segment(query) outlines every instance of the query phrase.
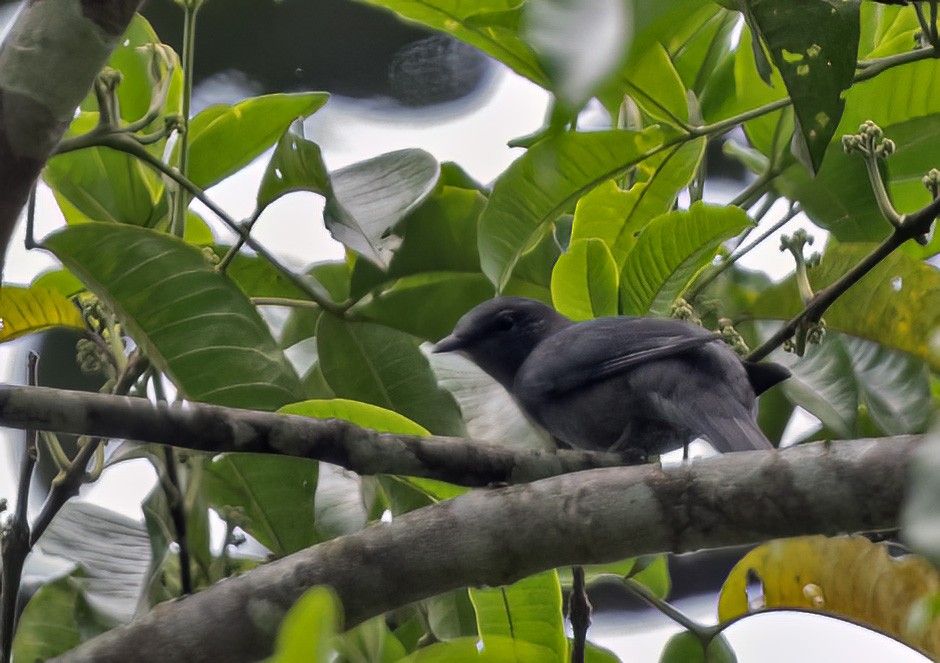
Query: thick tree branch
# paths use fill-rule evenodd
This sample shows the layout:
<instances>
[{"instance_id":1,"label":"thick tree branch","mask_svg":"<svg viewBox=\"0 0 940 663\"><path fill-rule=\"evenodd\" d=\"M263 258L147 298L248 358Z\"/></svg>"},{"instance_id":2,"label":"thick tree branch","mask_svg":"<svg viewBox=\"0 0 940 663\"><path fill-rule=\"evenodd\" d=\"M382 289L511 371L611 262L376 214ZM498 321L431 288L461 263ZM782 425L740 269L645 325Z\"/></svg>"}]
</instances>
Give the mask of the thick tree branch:
<instances>
[{"instance_id":1,"label":"thick tree branch","mask_svg":"<svg viewBox=\"0 0 940 663\"><path fill-rule=\"evenodd\" d=\"M483 486L499 483L517 483L580 470L625 464L624 460L615 454L575 451L517 451L458 438L408 436L377 433L340 420L327 420L191 403L181 406L154 404L145 399L38 387L0 385L0 426L129 439L215 453L233 451L270 453L323 460L344 467L361 475L394 474L433 478L464 486Z\"/></svg>"},{"instance_id":2,"label":"thick tree branch","mask_svg":"<svg viewBox=\"0 0 940 663\"><path fill-rule=\"evenodd\" d=\"M0 265L21 210L42 167L70 123L75 109L86 95L98 73L107 60L140 4L142 0L43 0L26 3L0 50L0 182L4 183L0 201Z\"/></svg>"},{"instance_id":3,"label":"thick tree branch","mask_svg":"<svg viewBox=\"0 0 940 663\"><path fill-rule=\"evenodd\" d=\"M664 469L656 465L591 470L498 489L479 490L291 555L179 601L164 604L139 620L94 639L57 659L60 663L139 661L252 661L269 654L276 626L283 614L306 589L323 583L332 586L341 598L348 627L408 603L464 586L501 585L546 569L575 564L608 562L636 555L746 544L787 536L896 529L910 456L919 438L900 438L817 443L782 451L733 453Z\"/></svg>"}]
</instances>

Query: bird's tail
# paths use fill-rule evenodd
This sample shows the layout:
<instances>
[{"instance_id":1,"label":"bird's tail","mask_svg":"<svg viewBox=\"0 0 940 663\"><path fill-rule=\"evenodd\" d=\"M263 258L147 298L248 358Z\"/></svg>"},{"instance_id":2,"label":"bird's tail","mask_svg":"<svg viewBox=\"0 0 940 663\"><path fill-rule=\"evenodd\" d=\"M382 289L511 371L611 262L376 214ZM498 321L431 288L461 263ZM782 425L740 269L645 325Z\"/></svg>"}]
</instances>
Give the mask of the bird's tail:
<instances>
[{"instance_id":1,"label":"bird's tail","mask_svg":"<svg viewBox=\"0 0 940 663\"><path fill-rule=\"evenodd\" d=\"M706 438L718 452L723 453L742 451L773 449L772 445L750 416L729 416L723 413L716 413L710 416L704 417L700 424L702 436Z\"/></svg>"}]
</instances>

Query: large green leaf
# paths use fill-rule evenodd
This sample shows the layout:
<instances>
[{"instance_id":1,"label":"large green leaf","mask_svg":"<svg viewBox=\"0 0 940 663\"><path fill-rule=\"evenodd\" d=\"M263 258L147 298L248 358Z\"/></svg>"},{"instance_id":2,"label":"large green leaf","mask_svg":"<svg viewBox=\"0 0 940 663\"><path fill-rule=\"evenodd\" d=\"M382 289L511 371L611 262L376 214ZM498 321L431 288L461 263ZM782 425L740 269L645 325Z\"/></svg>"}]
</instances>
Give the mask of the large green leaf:
<instances>
[{"instance_id":1,"label":"large green leaf","mask_svg":"<svg viewBox=\"0 0 940 663\"><path fill-rule=\"evenodd\" d=\"M462 436L465 432L458 409L451 396L439 388L426 359L419 349L414 338L402 332L374 323L349 322L325 313L320 319L317 330L318 356L323 373L329 385L337 396L374 404L401 414L436 434Z\"/></svg>"},{"instance_id":2,"label":"large green leaf","mask_svg":"<svg viewBox=\"0 0 940 663\"><path fill-rule=\"evenodd\" d=\"M619 81L607 91L603 97L608 108L618 108L624 94L628 94L647 115L657 121L673 124L688 121L689 117L685 86L674 66L668 53L662 45L654 43L639 56L631 58Z\"/></svg>"},{"instance_id":3,"label":"large green leaf","mask_svg":"<svg viewBox=\"0 0 940 663\"><path fill-rule=\"evenodd\" d=\"M517 73L543 87L549 87L548 80L532 51L518 35L518 16L515 12L522 4L521 0L357 0L366 4L387 8L402 17L446 33L477 48L508 66Z\"/></svg>"},{"instance_id":4,"label":"large green leaf","mask_svg":"<svg viewBox=\"0 0 940 663\"><path fill-rule=\"evenodd\" d=\"M63 229L46 239L46 246L97 295L111 305L135 342L142 346L150 359L171 377L186 398L237 407L271 410L300 398L301 388L298 377L277 347L265 323L239 288L207 262L200 250L165 234L125 225L89 223Z\"/></svg>"},{"instance_id":5,"label":"large green leaf","mask_svg":"<svg viewBox=\"0 0 940 663\"><path fill-rule=\"evenodd\" d=\"M204 484L209 504L217 511L227 508L240 508L243 520L240 525L278 558L316 544L320 539L314 527L314 506L318 475L318 462L307 459L248 453L218 455L205 467Z\"/></svg>"},{"instance_id":6,"label":"large green leaf","mask_svg":"<svg viewBox=\"0 0 940 663\"><path fill-rule=\"evenodd\" d=\"M859 38L859 0L807 0L797 3L781 3L775 0L748 0L748 5L764 42L768 46L772 60L781 74L794 106L801 143L796 151L798 156L805 155L813 172L818 172L828 145L837 128L844 108L843 91L850 87L854 77Z\"/></svg>"},{"instance_id":7,"label":"large green leaf","mask_svg":"<svg viewBox=\"0 0 940 663\"><path fill-rule=\"evenodd\" d=\"M262 209L279 197L293 191L309 191L325 196L324 221L334 238L384 270L388 268L392 252L399 245L401 237L392 230L425 200L434 190L440 174L439 164L430 154L418 149L407 149L389 153L328 173L319 146L304 137L302 122L295 122L283 132L266 170L258 194L258 208Z\"/></svg>"},{"instance_id":8,"label":"large green leaf","mask_svg":"<svg viewBox=\"0 0 940 663\"><path fill-rule=\"evenodd\" d=\"M556 661L563 663L568 659L568 647L564 629L561 588L557 572L550 571L523 579L509 586L489 589L470 589L470 597L476 611L479 634L485 647L490 637L505 637L537 645L545 649L540 662Z\"/></svg>"},{"instance_id":9,"label":"large green leaf","mask_svg":"<svg viewBox=\"0 0 940 663\"><path fill-rule=\"evenodd\" d=\"M59 154L49 160L42 175L52 189L68 223L90 221L107 221L142 226L152 226L160 217L156 204L163 192L163 184L159 176L135 157L102 146ZM98 122L97 113L81 113L72 123L66 136L73 137L91 130Z\"/></svg>"},{"instance_id":10,"label":"large green leaf","mask_svg":"<svg viewBox=\"0 0 940 663\"><path fill-rule=\"evenodd\" d=\"M85 325L78 308L64 295L59 292L35 285L28 288L4 285L0 291L0 342L12 340L28 334L55 327L66 327L84 331Z\"/></svg>"},{"instance_id":11,"label":"large green leaf","mask_svg":"<svg viewBox=\"0 0 940 663\"><path fill-rule=\"evenodd\" d=\"M635 184L627 191L623 191L613 182L606 182L581 198L577 204L572 231L572 240L585 237L600 237L609 246L617 265L621 267L635 244L637 235L652 219L673 209L676 199L681 191L690 184L704 157L706 142L703 137L676 146L645 161L641 167L646 179Z\"/></svg>"},{"instance_id":12,"label":"large green leaf","mask_svg":"<svg viewBox=\"0 0 940 663\"><path fill-rule=\"evenodd\" d=\"M331 640L342 628L342 607L333 590L325 586L319 586L308 590L298 599L284 617L279 630L274 654L266 663L328 663L335 658Z\"/></svg>"},{"instance_id":13,"label":"large green leaf","mask_svg":"<svg viewBox=\"0 0 940 663\"><path fill-rule=\"evenodd\" d=\"M401 239L391 231L433 192L440 172L438 162L428 153L419 149L407 149L387 153L333 172L331 178L335 204L329 199L324 215L327 226L335 238L361 255L384 267L388 266L391 251L397 247ZM362 242L363 235L367 243Z\"/></svg>"},{"instance_id":14,"label":"large green leaf","mask_svg":"<svg viewBox=\"0 0 940 663\"><path fill-rule=\"evenodd\" d=\"M509 167L495 183L491 197L480 219L478 240L483 271L500 291L505 287L517 262L542 239L548 226L582 195L601 183L623 173L649 155L663 141L659 129L653 128L641 133L626 131L608 131L588 133L565 133L539 142Z\"/></svg>"},{"instance_id":15,"label":"large green leaf","mask_svg":"<svg viewBox=\"0 0 940 663\"><path fill-rule=\"evenodd\" d=\"M437 341L449 334L461 316L475 306L493 297L493 285L481 273L436 273L432 272L403 277L387 284L366 297L351 310L358 315L431 341Z\"/></svg>"},{"instance_id":16,"label":"large green leaf","mask_svg":"<svg viewBox=\"0 0 940 663\"><path fill-rule=\"evenodd\" d=\"M523 6L522 25L526 41L532 45L552 82L552 88L559 100L569 109L576 112L593 96L597 88L618 69L625 57L631 36L630 11L629 5L621 0L532 0Z\"/></svg>"},{"instance_id":17,"label":"large green leaf","mask_svg":"<svg viewBox=\"0 0 940 663\"><path fill-rule=\"evenodd\" d=\"M83 641L101 633L117 624L103 622L101 617L89 603L82 586L82 580L79 574L73 574L52 581L44 585L32 596L19 618L12 648L13 656L19 661L40 661L53 658L77 646Z\"/></svg>"},{"instance_id":18,"label":"large green leaf","mask_svg":"<svg viewBox=\"0 0 940 663\"><path fill-rule=\"evenodd\" d=\"M616 315L618 311L618 274L617 265L607 245L599 238L586 238L572 242L567 252L560 256L553 271L551 284L553 305L561 313L574 320L588 320L598 317Z\"/></svg>"},{"instance_id":19,"label":"large green leaf","mask_svg":"<svg viewBox=\"0 0 940 663\"><path fill-rule=\"evenodd\" d=\"M716 207L697 202L687 211L670 212L655 219L646 226L624 264L620 278L620 294L621 312L628 315L668 315L671 306L701 269L710 264L722 242L735 236L751 224L746 214L738 207Z\"/></svg>"},{"instance_id":20,"label":"large green leaf","mask_svg":"<svg viewBox=\"0 0 940 663\"><path fill-rule=\"evenodd\" d=\"M930 343L940 325L940 271L901 252L894 252L839 298L823 316L829 328L878 343L884 346L909 353L927 362L935 370L940 370L940 356L929 351ZM809 271L810 280L815 292L830 284L860 261L876 247L871 244L833 244L828 247L820 266ZM765 290L751 307L750 314L756 318L788 319L803 309L794 278L792 277Z\"/></svg>"},{"instance_id":21,"label":"large green leaf","mask_svg":"<svg viewBox=\"0 0 940 663\"><path fill-rule=\"evenodd\" d=\"M247 99L234 105L216 105L208 107L193 118L189 126L189 178L201 188L206 189L244 167L274 144L288 126L299 117L306 117L318 110L327 102L329 95L322 92L307 92L295 94L273 94Z\"/></svg>"},{"instance_id":22,"label":"large green leaf","mask_svg":"<svg viewBox=\"0 0 940 663\"><path fill-rule=\"evenodd\" d=\"M479 637L460 638L419 649L400 661L400 663L527 663L556 660L553 652L535 644L509 637L490 637L482 647Z\"/></svg>"}]
</instances>

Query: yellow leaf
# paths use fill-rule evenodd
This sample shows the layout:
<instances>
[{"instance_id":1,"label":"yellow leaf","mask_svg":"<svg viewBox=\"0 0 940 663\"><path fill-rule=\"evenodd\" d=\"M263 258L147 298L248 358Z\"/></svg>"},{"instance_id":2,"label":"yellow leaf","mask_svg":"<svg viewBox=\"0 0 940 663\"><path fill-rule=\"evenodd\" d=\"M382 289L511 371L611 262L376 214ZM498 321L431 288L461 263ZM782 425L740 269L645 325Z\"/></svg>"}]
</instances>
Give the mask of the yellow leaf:
<instances>
[{"instance_id":1,"label":"yellow leaf","mask_svg":"<svg viewBox=\"0 0 940 663\"><path fill-rule=\"evenodd\" d=\"M845 617L896 638L936 659L940 651L940 620L923 621L925 603L940 591L940 578L936 569L924 558L912 554L893 559L885 545L872 543L863 537L835 537L813 536L773 541L753 549L735 566L724 583L719 599L719 620L726 621L750 612L747 588L750 578L757 577L763 588L763 608L789 607Z\"/></svg>"},{"instance_id":2,"label":"yellow leaf","mask_svg":"<svg viewBox=\"0 0 940 663\"><path fill-rule=\"evenodd\" d=\"M0 291L0 320L2 324L0 331L0 342L6 342L28 334L54 327L67 327L77 329L84 329L85 325L78 309L70 300L60 293L43 287L33 286L27 288L3 285Z\"/></svg>"}]
</instances>

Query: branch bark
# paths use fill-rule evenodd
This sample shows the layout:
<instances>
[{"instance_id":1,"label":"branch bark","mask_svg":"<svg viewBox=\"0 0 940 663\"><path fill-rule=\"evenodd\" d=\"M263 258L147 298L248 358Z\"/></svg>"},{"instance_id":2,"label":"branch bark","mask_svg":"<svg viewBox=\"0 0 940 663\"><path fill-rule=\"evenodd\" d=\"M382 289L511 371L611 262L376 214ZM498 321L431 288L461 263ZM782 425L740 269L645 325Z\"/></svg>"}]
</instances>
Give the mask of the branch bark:
<instances>
[{"instance_id":1,"label":"branch bark","mask_svg":"<svg viewBox=\"0 0 940 663\"><path fill-rule=\"evenodd\" d=\"M464 586L505 584L547 569L575 564L610 562L635 555L746 544L787 536L896 529L908 463L919 438L911 437L812 444L781 451L736 453L666 468L655 465L600 469L545 479L529 484L473 492L291 555L182 600L162 605L140 619L87 642L56 660L61 663L139 661L250 661L269 655L279 618L306 589L322 583L334 587L343 603L347 627L414 601Z\"/></svg>"},{"instance_id":2,"label":"branch bark","mask_svg":"<svg viewBox=\"0 0 940 663\"><path fill-rule=\"evenodd\" d=\"M181 406L153 403L146 399L39 387L0 385L0 426L128 439L216 453L235 451L279 454L327 461L363 475L396 474L437 479L464 486L480 487L500 483L518 483L586 469L625 465L620 455L572 450L548 451L518 451L459 438L406 436L378 433L341 420L328 420L192 403Z\"/></svg>"}]
</instances>

